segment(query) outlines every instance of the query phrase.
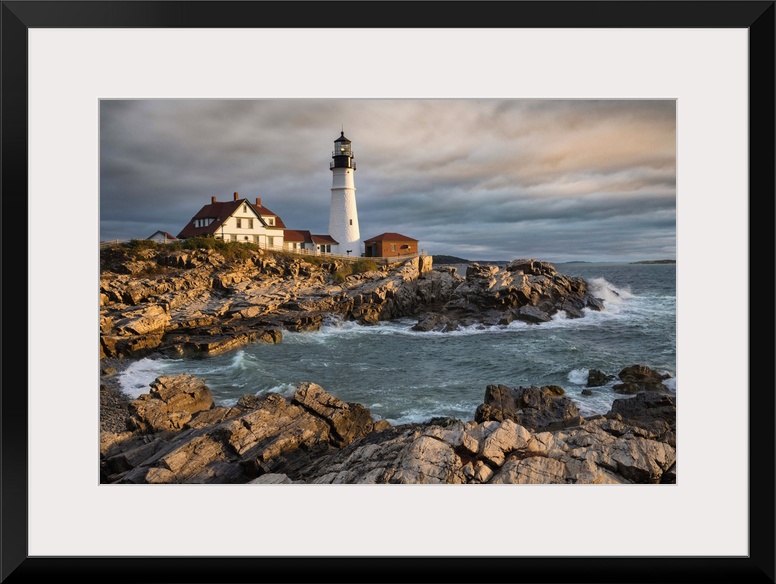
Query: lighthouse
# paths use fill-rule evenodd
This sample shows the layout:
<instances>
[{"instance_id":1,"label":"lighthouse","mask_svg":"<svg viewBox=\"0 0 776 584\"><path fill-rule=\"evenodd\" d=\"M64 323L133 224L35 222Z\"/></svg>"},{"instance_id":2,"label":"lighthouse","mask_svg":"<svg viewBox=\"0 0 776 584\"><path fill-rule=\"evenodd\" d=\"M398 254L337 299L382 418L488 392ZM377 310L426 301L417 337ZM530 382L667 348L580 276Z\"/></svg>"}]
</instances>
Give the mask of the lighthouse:
<instances>
[{"instance_id":1,"label":"lighthouse","mask_svg":"<svg viewBox=\"0 0 776 584\"><path fill-rule=\"evenodd\" d=\"M362 253L362 246L358 221L356 204L354 174L356 166L350 140L345 137L343 129L340 136L334 142L334 149L330 166L333 174L332 179L329 227L329 234L338 244L336 254L360 257Z\"/></svg>"}]
</instances>

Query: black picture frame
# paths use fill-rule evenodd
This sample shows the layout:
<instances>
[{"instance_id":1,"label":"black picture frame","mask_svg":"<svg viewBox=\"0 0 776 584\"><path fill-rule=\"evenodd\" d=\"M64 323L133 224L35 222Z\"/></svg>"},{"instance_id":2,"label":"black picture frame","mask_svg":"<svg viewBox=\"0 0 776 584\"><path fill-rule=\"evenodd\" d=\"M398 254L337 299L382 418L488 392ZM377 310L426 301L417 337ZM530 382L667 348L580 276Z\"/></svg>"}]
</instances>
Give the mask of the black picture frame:
<instances>
[{"instance_id":1,"label":"black picture frame","mask_svg":"<svg viewBox=\"0 0 776 584\"><path fill-rule=\"evenodd\" d=\"M0 352L4 359L0 437L2 502L0 577L3 582L108 582L223 583L254 582L596 582L670 582L737 583L774 582L774 184L774 1L508 1L412 2L412 20L398 2L139 1L2 1L2 207L6 276L27 270L23 226L27 224L28 161L27 156L27 31L34 27L76 28L283 27L433 28L444 27L490 28L516 22L515 28L747 28L749 36L749 238L749 305L758 317L754 323L750 311L749 378L749 555L745 557L349 557L345 546L340 557L319 557L29 557L27 551L27 455L28 417L26 371L28 330L7 319ZM6 278L6 315L29 310L25 277ZM457 510L463 519L479 517L483 509ZM708 480L725 480L713 468ZM342 8L333 22L334 5Z\"/></svg>"}]
</instances>

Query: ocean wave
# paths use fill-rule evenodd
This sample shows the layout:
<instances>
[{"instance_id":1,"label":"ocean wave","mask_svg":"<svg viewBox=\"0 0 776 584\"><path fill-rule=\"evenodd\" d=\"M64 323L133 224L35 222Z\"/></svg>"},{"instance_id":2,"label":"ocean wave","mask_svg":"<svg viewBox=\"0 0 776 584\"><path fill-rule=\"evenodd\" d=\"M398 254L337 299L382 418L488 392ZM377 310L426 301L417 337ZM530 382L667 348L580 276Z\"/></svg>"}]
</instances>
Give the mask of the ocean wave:
<instances>
[{"instance_id":1,"label":"ocean wave","mask_svg":"<svg viewBox=\"0 0 776 584\"><path fill-rule=\"evenodd\" d=\"M574 369L568 373L567 378L569 382L575 385L586 385L588 380L589 373L589 369L578 368L580 369Z\"/></svg>"},{"instance_id":2,"label":"ocean wave","mask_svg":"<svg viewBox=\"0 0 776 584\"><path fill-rule=\"evenodd\" d=\"M149 393L151 384L163 371L163 366L160 366L160 360L147 358L143 358L131 364L118 375L118 380L119 386L123 393L134 399L145 393Z\"/></svg>"},{"instance_id":3,"label":"ocean wave","mask_svg":"<svg viewBox=\"0 0 776 584\"><path fill-rule=\"evenodd\" d=\"M603 300L606 305L618 304L633 297L630 287L626 286L616 286L602 277L598 277L588 280L589 290L592 295Z\"/></svg>"}]
</instances>

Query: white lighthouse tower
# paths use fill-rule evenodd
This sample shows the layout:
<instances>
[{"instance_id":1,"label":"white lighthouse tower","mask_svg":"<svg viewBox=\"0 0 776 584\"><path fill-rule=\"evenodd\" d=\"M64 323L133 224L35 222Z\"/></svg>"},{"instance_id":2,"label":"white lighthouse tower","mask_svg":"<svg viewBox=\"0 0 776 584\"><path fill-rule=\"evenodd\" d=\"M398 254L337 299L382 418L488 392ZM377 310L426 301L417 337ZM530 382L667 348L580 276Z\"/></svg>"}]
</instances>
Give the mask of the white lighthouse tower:
<instances>
[{"instance_id":1,"label":"white lighthouse tower","mask_svg":"<svg viewBox=\"0 0 776 584\"><path fill-rule=\"evenodd\" d=\"M351 147L351 141L345 137L343 129L340 136L334 142L334 149L330 166L333 173L332 181L329 226L329 234L338 244L336 253L358 257L362 256L362 245L358 221L355 193L354 173L356 169L356 165Z\"/></svg>"}]
</instances>

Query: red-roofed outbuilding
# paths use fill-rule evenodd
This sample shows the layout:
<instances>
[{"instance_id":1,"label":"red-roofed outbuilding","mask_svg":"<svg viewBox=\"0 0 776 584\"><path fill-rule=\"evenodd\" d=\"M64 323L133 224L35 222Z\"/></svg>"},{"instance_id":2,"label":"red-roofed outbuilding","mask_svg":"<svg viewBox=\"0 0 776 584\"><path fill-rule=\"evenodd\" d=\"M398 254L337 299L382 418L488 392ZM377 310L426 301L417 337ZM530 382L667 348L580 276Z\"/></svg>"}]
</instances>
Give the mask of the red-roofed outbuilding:
<instances>
[{"instance_id":1,"label":"red-roofed outbuilding","mask_svg":"<svg viewBox=\"0 0 776 584\"><path fill-rule=\"evenodd\" d=\"M419 240L398 233L386 232L371 238L364 240L365 250L365 257L398 257L408 255L417 254Z\"/></svg>"}]
</instances>

